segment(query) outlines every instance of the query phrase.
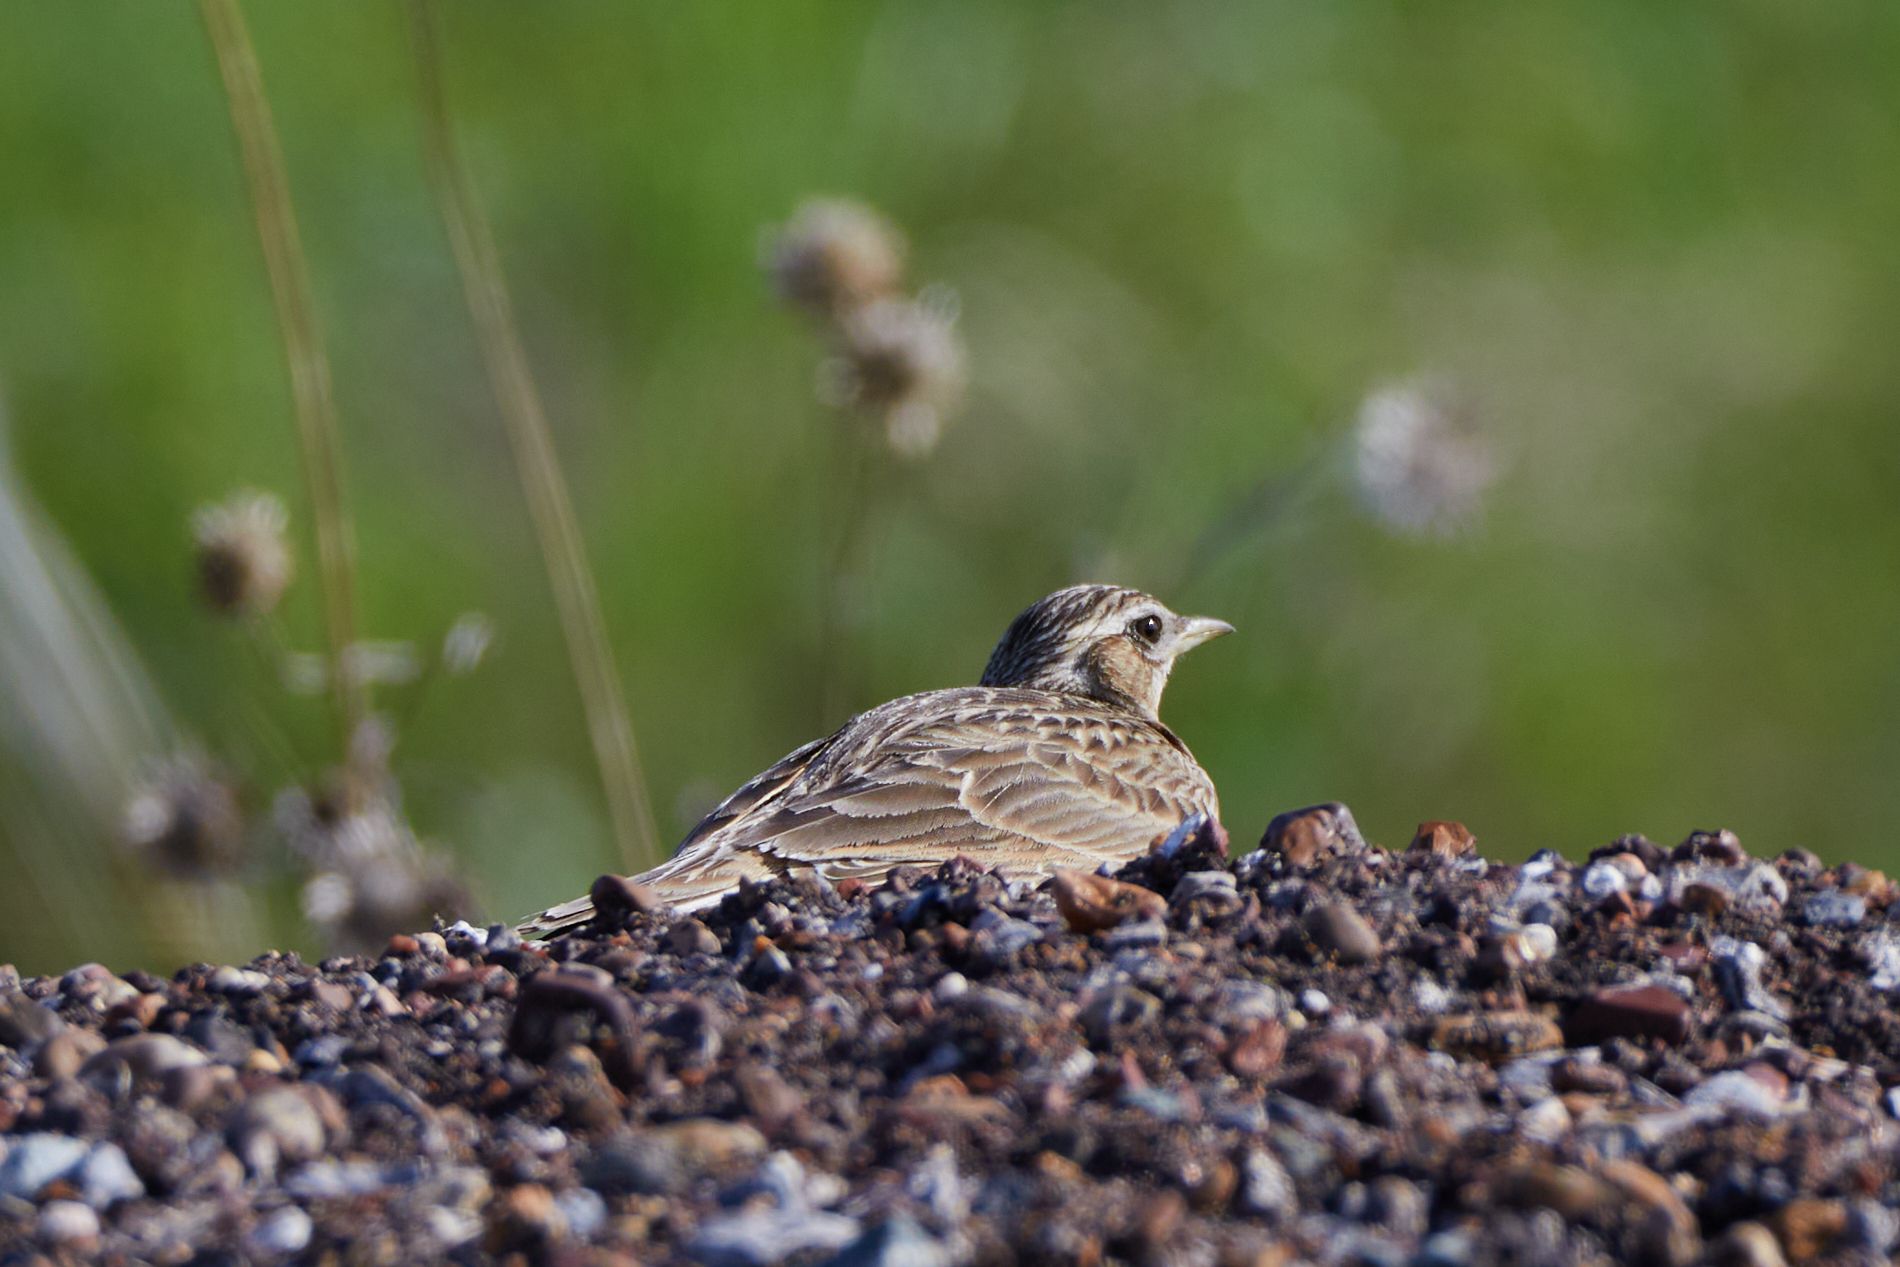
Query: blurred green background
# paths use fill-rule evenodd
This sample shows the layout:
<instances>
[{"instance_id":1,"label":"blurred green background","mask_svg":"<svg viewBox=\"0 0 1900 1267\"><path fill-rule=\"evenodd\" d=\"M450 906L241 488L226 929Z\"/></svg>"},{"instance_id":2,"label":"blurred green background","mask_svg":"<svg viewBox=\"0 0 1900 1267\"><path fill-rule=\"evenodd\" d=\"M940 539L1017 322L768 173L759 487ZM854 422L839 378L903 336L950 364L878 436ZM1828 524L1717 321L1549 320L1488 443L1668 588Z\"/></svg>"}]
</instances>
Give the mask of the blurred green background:
<instances>
[{"instance_id":1,"label":"blurred green background","mask_svg":"<svg viewBox=\"0 0 1900 1267\"><path fill-rule=\"evenodd\" d=\"M1043 591L1085 577L1164 587L1197 536L1262 479L1336 450L1369 392L1423 373L1469 389L1504 465L1479 522L1450 539L1397 536L1364 517L1330 465L1297 506L1166 601L1240 627L1181 667L1163 711L1216 777L1236 844L1250 845L1276 810L1340 798L1375 839L1402 845L1419 818L1461 818L1496 856L1727 825L1757 854L1795 845L1893 867L1900 810L1900 6L1777 4L1018 4L1014 3L455 4L442 14L448 88L467 162L494 224L601 588L664 836L674 840L715 796L842 717L821 714L814 681L825 565L851 427L813 395L822 343L760 275L759 235L814 193L861 197L906 230L913 277L957 292L971 389L935 456L892 473L874 511L849 706L974 679L1008 618ZM289 695L191 595L189 512L244 485L283 494L304 555L284 627L314 651L320 626L282 352L221 86L194 6L126 0L87 7L9 5L0 17L0 379L17 482L101 593L179 729L234 765L261 820L278 785L333 758L322 701ZM465 609L488 613L499 637L478 674L434 685L399 734L394 763L416 828L454 852L489 919L525 915L618 866L545 578L421 159L410 48L395 5L247 5L284 148L342 412L364 634L430 643ZM0 761L0 959L45 971L85 959L170 968L137 875L110 861L111 786L59 790L17 698ZM261 929L201 911L193 952L242 959L269 944L315 951L287 869L264 858L251 875Z\"/></svg>"}]
</instances>

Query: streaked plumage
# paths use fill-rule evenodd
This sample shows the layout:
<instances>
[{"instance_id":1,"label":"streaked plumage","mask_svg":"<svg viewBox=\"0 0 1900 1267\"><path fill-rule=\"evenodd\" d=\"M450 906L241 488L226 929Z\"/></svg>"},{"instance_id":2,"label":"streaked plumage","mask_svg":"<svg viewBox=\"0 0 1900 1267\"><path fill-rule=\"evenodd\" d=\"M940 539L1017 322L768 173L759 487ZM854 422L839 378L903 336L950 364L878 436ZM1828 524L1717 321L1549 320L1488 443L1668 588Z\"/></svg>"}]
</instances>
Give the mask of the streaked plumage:
<instances>
[{"instance_id":1,"label":"streaked plumage","mask_svg":"<svg viewBox=\"0 0 1900 1267\"><path fill-rule=\"evenodd\" d=\"M712 905L744 880L814 869L831 880L880 878L896 866L936 864L961 853L1020 876L1127 861L1198 811L1219 818L1215 788L1184 745L1155 715L1175 656L1231 628L1220 621L1178 616L1139 591L1090 584L1059 591L1024 610L998 643L979 686L933 691L894 700L854 717L832 736L803 746L743 786L696 826L670 862L635 878L679 910ZM522 924L523 933L546 935L591 919L593 906L585 897L548 910Z\"/></svg>"}]
</instances>

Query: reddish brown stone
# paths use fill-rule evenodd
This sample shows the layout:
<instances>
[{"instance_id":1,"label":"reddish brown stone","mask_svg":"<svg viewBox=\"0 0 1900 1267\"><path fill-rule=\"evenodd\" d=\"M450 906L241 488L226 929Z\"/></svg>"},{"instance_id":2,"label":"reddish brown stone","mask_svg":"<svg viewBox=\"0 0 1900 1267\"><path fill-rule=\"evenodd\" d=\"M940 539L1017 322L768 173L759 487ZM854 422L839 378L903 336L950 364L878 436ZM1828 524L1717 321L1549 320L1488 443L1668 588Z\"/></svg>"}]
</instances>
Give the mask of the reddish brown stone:
<instances>
[{"instance_id":1,"label":"reddish brown stone","mask_svg":"<svg viewBox=\"0 0 1900 1267\"><path fill-rule=\"evenodd\" d=\"M1446 820L1433 820L1419 823L1409 849L1414 852L1428 852L1437 857L1452 859L1472 853L1476 846L1475 836L1462 823Z\"/></svg>"},{"instance_id":2,"label":"reddish brown stone","mask_svg":"<svg viewBox=\"0 0 1900 1267\"><path fill-rule=\"evenodd\" d=\"M1366 843L1349 809L1344 804L1333 802L1281 813L1271 821L1261 841L1261 848L1281 854L1289 864L1298 867L1309 867L1324 854L1364 850Z\"/></svg>"},{"instance_id":3,"label":"reddish brown stone","mask_svg":"<svg viewBox=\"0 0 1900 1267\"><path fill-rule=\"evenodd\" d=\"M1593 1045L1618 1037L1633 1039L1655 1038L1676 1046L1687 1039L1690 1031L1689 1005L1681 996L1663 986L1649 985L1603 989L1590 996L1569 1017L1565 1033L1572 1045Z\"/></svg>"},{"instance_id":4,"label":"reddish brown stone","mask_svg":"<svg viewBox=\"0 0 1900 1267\"><path fill-rule=\"evenodd\" d=\"M1059 910L1068 926L1075 931L1087 934L1102 931L1132 920L1158 917L1165 914L1168 904L1161 895L1139 886L1082 871L1060 869L1053 872L1051 890Z\"/></svg>"}]
</instances>

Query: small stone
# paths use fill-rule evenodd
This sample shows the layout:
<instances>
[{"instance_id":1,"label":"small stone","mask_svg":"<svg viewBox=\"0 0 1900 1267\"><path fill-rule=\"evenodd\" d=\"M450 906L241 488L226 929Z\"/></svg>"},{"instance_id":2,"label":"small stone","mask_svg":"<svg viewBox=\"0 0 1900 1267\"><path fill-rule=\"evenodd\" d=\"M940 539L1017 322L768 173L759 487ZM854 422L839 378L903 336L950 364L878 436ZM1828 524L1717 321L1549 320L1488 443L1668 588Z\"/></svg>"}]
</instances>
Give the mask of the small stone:
<instances>
[{"instance_id":1,"label":"small stone","mask_svg":"<svg viewBox=\"0 0 1900 1267\"><path fill-rule=\"evenodd\" d=\"M1711 917L1717 917L1727 910L1731 902L1729 891L1722 886L1698 881L1692 881L1679 886L1673 900L1678 907L1690 913Z\"/></svg>"},{"instance_id":2,"label":"small stone","mask_svg":"<svg viewBox=\"0 0 1900 1267\"><path fill-rule=\"evenodd\" d=\"M1711 1248L1710 1258L1715 1267L1787 1267L1787 1261L1774 1234L1762 1223L1750 1220L1732 1224L1723 1235Z\"/></svg>"},{"instance_id":3,"label":"small stone","mask_svg":"<svg viewBox=\"0 0 1900 1267\"><path fill-rule=\"evenodd\" d=\"M1630 888L1631 878L1626 871L1609 860L1604 860L1592 863L1586 867L1579 882L1581 888L1585 895L1594 901L1600 901Z\"/></svg>"},{"instance_id":4,"label":"small stone","mask_svg":"<svg viewBox=\"0 0 1900 1267\"><path fill-rule=\"evenodd\" d=\"M1343 903L1323 902L1309 909L1302 922L1308 935L1322 954L1330 956L1342 964L1356 964L1372 962L1383 952L1379 936L1367 921L1351 906Z\"/></svg>"},{"instance_id":5,"label":"small stone","mask_svg":"<svg viewBox=\"0 0 1900 1267\"><path fill-rule=\"evenodd\" d=\"M1565 1037L1557 1025L1547 1017L1527 1011L1497 1012L1448 1016L1439 1021L1434 1028L1431 1041L1432 1047L1459 1057L1478 1059L1493 1063L1514 1059L1534 1052L1562 1048Z\"/></svg>"},{"instance_id":6,"label":"small stone","mask_svg":"<svg viewBox=\"0 0 1900 1267\"><path fill-rule=\"evenodd\" d=\"M1259 1080L1271 1075L1279 1068L1287 1046L1287 1030L1279 1020L1262 1018L1251 1023L1231 1040L1223 1057L1229 1070L1238 1077Z\"/></svg>"},{"instance_id":7,"label":"small stone","mask_svg":"<svg viewBox=\"0 0 1900 1267\"><path fill-rule=\"evenodd\" d=\"M1242 904L1235 876L1231 871L1191 871L1180 878L1168 900L1169 906L1175 908L1193 908L1202 915L1223 914L1239 909Z\"/></svg>"},{"instance_id":8,"label":"small stone","mask_svg":"<svg viewBox=\"0 0 1900 1267\"><path fill-rule=\"evenodd\" d=\"M1368 848L1351 812L1344 804L1332 802L1281 813L1271 821L1260 843L1260 848L1279 854L1293 867L1309 867L1323 854L1361 852Z\"/></svg>"},{"instance_id":9,"label":"small stone","mask_svg":"<svg viewBox=\"0 0 1900 1267\"><path fill-rule=\"evenodd\" d=\"M1723 829L1714 831L1694 831L1671 852L1671 858L1678 861L1695 860L1712 862L1722 866L1735 866L1747 861L1747 855L1734 831Z\"/></svg>"},{"instance_id":10,"label":"small stone","mask_svg":"<svg viewBox=\"0 0 1900 1267\"><path fill-rule=\"evenodd\" d=\"M1014 918L992 909L984 912L971 926L974 935L971 950L972 956L978 963L994 968L1006 966L1022 951L1042 940L1042 930L1028 921Z\"/></svg>"},{"instance_id":11,"label":"small stone","mask_svg":"<svg viewBox=\"0 0 1900 1267\"><path fill-rule=\"evenodd\" d=\"M87 1060L102 1051L106 1043L96 1032L88 1029L65 1028L41 1043L33 1057L33 1068L36 1076L52 1081L76 1076Z\"/></svg>"},{"instance_id":12,"label":"small stone","mask_svg":"<svg viewBox=\"0 0 1900 1267\"><path fill-rule=\"evenodd\" d=\"M682 957L693 954L718 955L723 947L720 940L704 923L694 918L687 918L677 922L668 929L666 939L669 950L674 954Z\"/></svg>"},{"instance_id":13,"label":"small stone","mask_svg":"<svg viewBox=\"0 0 1900 1267\"><path fill-rule=\"evenodd\" d=\"M246 1248L253 1254L264 1257L290 1256L301 1252L310 1244L314 1230L314 1223L310 1216L298 1206L285 1206L261 1216L245 1237Z\"/></svg>"},{"instance_id":14,"label":"small stone","mask_svg":"<svg viewBox=\"0 0 1900 1267\"><path fill-rule=\"evenodd\" d=\"M1475 837L1464 824L1455 821L1435 820L1420 823L1409 847L1410 852L1426 853L1448 860L1465 856L1475 851L1476 845Z\"/></svg>"},{"instance_id":15,"label":"small stone","mask_svg":"<svg viewBox=\"0 0 1900 1267\"><path fill-rule=\"evenodd\" d=\"M66 1246L85 1246L97 1241L101 1231L99 1218L92 1208L83 1203L69 1200L56 1200L48 1203L39 1213L36 1229L38 1236L48 1244Z\"/></svg>"},{"instance_id":16,"label":"small stone","mask_svg":"<svg viewBox=\"0 0 1900 1267\"><path fill-rule=\"evenodd\" d=\"M1532 1161L1520 1165L1500 1176L1494 1190L1495 1199L1508 1206L1547 1208L1570 1220L1585 1220L1612 1201L1612 1191L1602 1180L1581 1167L1545 1161Z\"/></svg>"},{"instance_id":17,"label":"small stone","mask_svg":"<svg viewBox=\"0 0 1900 1267\"><path fill-rule=\"evenodd\" d=\"M1110 1046L1130 1031L1146 1026L1159 1017L1161 1010L1160 1000L1153 995L1136 987L1118 984L1097 992L1084 1003L1079 1018L1092 1043L1099 1047Z\"/></svg>"},{"instance_id":18,"label":"small stone","mask_svg":"<svg viewBox=\"0 0 1900 1267\"><path fill-rule=\"evenodd\" d=\"M665 908L666 903L653 889L628 877L606 873L595 880L590 890L590 897L594 905L597 919L609 925L619 925L635 915L651 915Z\"/></svg>"},{"instance_id":19,"label":"small stone","mask_svg":"<svg viewBox=\"0 0 1900 1267\"><path fill-rule=\"evenodd\" d=\"M651 1133L654 1143L673 1152L688 1173L697 1174L725 1171L745 1162L762 1157L768 1145L760 1132L750 1125L711 1118L694 1118L668 1124L654 1129Z\"/></svg>"},{"instance_id":20,"label":"small stone","mask_svg":"<svg viewBox=\"0 0 1900 1267\"><path fill-rule=\"evenodd\" d=\"M1690 1032L1690 1012L1688 1002L1668 988L1657 985L1604 988L1593 994L1570 1014L1565 1030L1573 1045L1596 1045L1613 1038L1655 1038L1676 1046L1687 1040Z\"/></svg>"},{"instance_id":21,"label":"small stone","mask_svg":"<svg viewBox=\"0 0 1900 1267\"><path fill-rule=\"evenodd\" d=\"M542 1184L522 1183L504 1191L490 1205L488 1211L488 1248L497 1251L515 1251L536 1250L566 1238L567 1223L551 1192Z\"/></svg>"},{"instance_id":22,"label":"small stone","mask_svg":"<svg viewBox=\"0 0 1900 1267\"><path fill-rule=\"evenodd\" d=\"M1554 1144L1571 1130L1572 1116L1562 1101L1553 1095L1527 1107L1517 1117L1518 1132L1524 1137L1545 1144Z\"/></svg>"},{"instance_id":23,"label":"small stone","mask_svg":"<svg viewBox=\"0 0 1900 1267\"><path fill-rule=\"evenodd\" d=\"M752 1209L715 1217L702 1223L686 1245L688 1257L706 1267L771 1267L795 1256L838 1251L859 1237L859 1222L846 1216L796 1206Z\"/></svg>"},{"instance_id":24,"label":"small stone","mask_svg":"<svg viewBox=\"0 0 1900 1267\"><path fill-rule=\"evenodd\" d=\"M820 1267L947 1267L958 1259L949 1246L933 1237L916 1220L899 1213L871 1227L823 1263Z\"/></svg>"},{"instance_id":25,"label":"small stone","mask_svg":"<svg viewBox=\"0 0 1900 1267\"><path fill-rule=\"evenodd\" d=\"M1729 1070L1712 1075L1688 1090L1684 1096L1684 1104L1689 1107L1719 1109L1724 1113L1759 1119L1769 1119L1789 1109L1787 1081L1783 1075L1779 1087L1744 1070Z\"/></svg>"},{"instance_id":26,"label":"small stone","mask_svg":"<svg viewBox=\"0 0 1900 1267\"><path fill-rule=\"evenodd\" d=\"M321 1155L330 1132L344 1121L340 1107L324 1088L306 1084L268 1086L238 1106L225 1130L232 1149L255 1175L274 1175L280 1162L298 1163Z\"/></svg>"},{"instance_id":27,"label":"small stone","mask_svg":"<svg viewBox=\"0 0 1900 1267\"><path fill-rule=\"evenodd\" d=\"M1842 886L1843 890L1851 894L1862 896L1874 901L1884 900L1891 896L1892 883L1882 870L1863 869L1852 877L1843 881Z\"/></svg>"},{"instance_id":28,"label":"small stone","mask_svg":"<svg viewBox=\"0 0 1900 1267\"><path fill-rule=\"evenodd\" d=\"M86 1141L54 1133L35 1133L8 1139L5 1154L0 1156L0 1196L31 1200L55 1180L64 1179L76 1170L90 1149Z\"/></svg>"},{"instance_id":29,"label":"small stone","mask_svg":"<svg viewBox=\"0 0 1900 1267\"><path fill-rule=\"evenodd\" d=\"M1766 1220L1780 1242L1786 1256L1793 1262L1805 1262L1820 1257L1848 1228L1848 1210L1843 1201L1798 1196L1784 1204Z\"/></svg>"},{"instance_id":30,"label":"small stone","mask_svg":"<svg viewBox=\"0 0 1900 1267\"><path fill-rule=\"evenodd\" d=\"M1637 1225L1646 1258L1669 1264L1685 1264L1693 1260L1701 1249L1699 1224L1681 1196L1663 1176L1635 1161L1613 1160L1603 1164L1600 1171L1602 1178L1621 1192L1624 1197L1647 1213Z\"/></svg>"},{"instance_id":31,"label":"small stone","mask_svg":"<svg viewBox=\"0 0 1900 1267\"><path fill-rule=\"evenodd\" d=\"M1273 1153L1263 1148L1248 1149L1241 1162L1238 1205L1242 1213L1278 1220L1289 1219L1298 1213L1298 1197L1294 1182L1284 1166Z\"/></svg>"},{"instance_id":32,"label":"small stone","mask_svg":"<svg viewBox=\"0 0 1900 1267\"><path fill-rule=\"evenodd\" d=\"M86 1203L96 1209L105 1209L120 1201L138 1199L146 1194L145 1184L133 1168L124 1150L116 1143L105 1141L93 1146L72 1173L71 1179L78 1187Z\"/></svg>"},{"instance_id":33,"label":"small stone","mask_svg":"<svg viewBox=\"0 0 1900 1267\"><path fill-rule=\"evenodd\" d=\"M15 988L0 990L0 1045L24 1052L64 1029L64 1023L55 1012Z\"/></svg>"},{"instance_id":34,"label":"small stone","mask_svg":"<svg viewBox=\"0 0 1900 1267\"><path fill-rule=\"evenodd\" d=\"M571 1237L584 1241L592 1239L606 1225L608 1214L606 1202L599 1194L586 1187L566 1189L556 1194L555 1203Z\"/></svg>"},{"instance_id":35,"label":"small stone","mask_svg":"<svg viewBox=\"0 0 1900 1267\"><path fill-rule=\"evenodd\" d=\"M122 1068L137 1080L156 1080L175 1069L206 1064L209 1060L205 1053L173 1035L159 1033L143 1033L116 1040L85 1062L79 1074L84 1078L115 1077Z\"/></svg>"},{"instance_id":36,"label":"small stone","mask_svg":"<svg viewBox=\"0 0 1900 1267\"><path fill-rule=\"evenodd\" d=\"M1058 869L1052 874L1050 887L1059 911L1070 930L1085 934L1100 932L1130 920L1151 919L1165 915L1169 903L1161 895L1145 888L1080 870Z\"/></svg>"},{"instance_id":37,"label":"small stone","mask_svg":"<svg viewBox=\"0 0 1900 1267\"><path fill-rule=\"evenodd\" d=\"M271 983L271 979L266 973L229 966L216 968L205 984L208 990L238 997L250 997L263 993Z\"/></svg>"},{"instance_id":38,"label":"small stone","mask_svg":"<svg viewBox=\"0 0 1900 1267\"><path fill-rule=\"evenodd\" d=\"M1812 895L1803 904L1800 913L1801 922L1811 926L1826 927L1851 927L1865 920L1868 909L1868 900L1863 896L1835 891L1822 891Z\"/></svg>"}]
</instances>

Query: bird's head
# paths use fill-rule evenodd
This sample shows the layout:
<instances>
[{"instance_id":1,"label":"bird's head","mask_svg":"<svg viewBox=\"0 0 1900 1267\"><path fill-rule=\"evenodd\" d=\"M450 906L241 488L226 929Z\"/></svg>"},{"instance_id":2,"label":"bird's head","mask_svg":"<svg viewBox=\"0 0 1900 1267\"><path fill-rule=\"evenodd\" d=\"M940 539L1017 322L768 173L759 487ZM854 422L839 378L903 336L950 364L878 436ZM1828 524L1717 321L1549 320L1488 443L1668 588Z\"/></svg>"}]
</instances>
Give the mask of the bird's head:
<instances>
[{"instance_id":1,"label":"bird's head","mask_svg":"<svg viewBox=\"0 0 1900 1267\"><path fill-rule=\"evenodd\" d=\"M1176 656L1233 628L1217 618L1179 616L1147 593L1119 587L1090 584L1060 590L1034 603L1016 617L995 648L980 683L985 686L1029 688L1084 695L1125 707L1154 719Z\"/></svg>"}]
</instances>

